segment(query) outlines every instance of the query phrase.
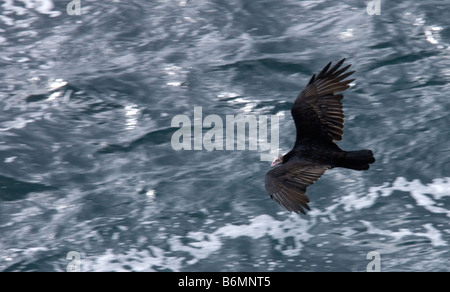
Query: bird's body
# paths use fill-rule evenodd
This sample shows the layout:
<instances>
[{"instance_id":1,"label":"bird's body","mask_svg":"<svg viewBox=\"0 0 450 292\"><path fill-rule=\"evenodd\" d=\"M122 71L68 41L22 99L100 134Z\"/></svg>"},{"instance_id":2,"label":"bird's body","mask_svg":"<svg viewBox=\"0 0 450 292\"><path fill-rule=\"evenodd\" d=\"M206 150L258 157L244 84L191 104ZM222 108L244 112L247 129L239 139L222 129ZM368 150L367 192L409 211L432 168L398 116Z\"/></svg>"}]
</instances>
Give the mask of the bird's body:
<instances>
[{"instance_id":1,"label":"bird's body","mask_svg":"<svg viewBox=\"0 0 450 292\"><path fill-rule=\"evenodd\" d=\"M354 79L344 80L355 71L345 73L350 65L340 68L345 59L343 59L330 69L331 61L317 76L313 76L305 89L301 92L292 106L291 111L296 127L296 141L292 150L274 161L273 165L281 165L267 172L265 186L270 196L285 208L290 211L306 213L303 208L310 210L308 204L309 200L306 194L306 188L313 183L328 169L336 167L342 167L357 170L368 170L369 164L375 161L371 150L343 151L334 143L341 140L343 134L344 116L342 106L343 95L338 93L346 90Z\"/></svg>"},{"instance_id":2,"label":"bird's body","mask_svg":"<svg viewBox=\"0 0 450 292\"><path fill-rule=\"evenodd\" d=\"M337 164L339 155L342 151L335 143L328 141L320 141L312 139L303 139L299 145L294 146L294 148L284 156L284 163L288 162L291 157L297 157L301 159L324 163L334 166Z\"/></svg>"}]
</instances>

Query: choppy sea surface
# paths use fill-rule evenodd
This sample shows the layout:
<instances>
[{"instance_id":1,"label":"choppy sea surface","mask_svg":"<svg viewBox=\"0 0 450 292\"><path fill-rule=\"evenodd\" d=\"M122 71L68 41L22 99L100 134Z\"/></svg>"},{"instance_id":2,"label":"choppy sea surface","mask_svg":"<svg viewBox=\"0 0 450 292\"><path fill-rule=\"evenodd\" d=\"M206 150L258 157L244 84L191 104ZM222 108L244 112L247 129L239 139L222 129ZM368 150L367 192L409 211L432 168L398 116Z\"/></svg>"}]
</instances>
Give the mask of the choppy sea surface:
<instances>
[{"instance_id":1,"label":"choppy sea surface","mask_svg":"<svg viewBox=\"0 0 450 292\"><path fill-rule=\"evenodd\" d=\"M70 1L42 0L0 1L0 271L66 271L76 260L80 271L365 271L371 263L370 251L378 253L380 271L450 271L450 96L450 3L446 1L381 1L379 15L368 15L369 1L290 0L272 1L209 1L205 0L113 1L79 1L79 8ZM292 102L313 74L318 72L330 61L337 62L344 56L356 71L351 88L345 92L344 105L346 117L344 140L338 144L346 150L372 149L377 160L368 172L334 168L308 189L311 211L306 215L287 213L264 192L264 177L271 164L260 159L261 150L173 150L171 139L177 128L170 123L176 115L187 115L194 122L194 107L201 107L204 115L276 115L280 117L280 152L289 152L295 140L295 127L290 115Z\"/></svg>"}]
</instances>

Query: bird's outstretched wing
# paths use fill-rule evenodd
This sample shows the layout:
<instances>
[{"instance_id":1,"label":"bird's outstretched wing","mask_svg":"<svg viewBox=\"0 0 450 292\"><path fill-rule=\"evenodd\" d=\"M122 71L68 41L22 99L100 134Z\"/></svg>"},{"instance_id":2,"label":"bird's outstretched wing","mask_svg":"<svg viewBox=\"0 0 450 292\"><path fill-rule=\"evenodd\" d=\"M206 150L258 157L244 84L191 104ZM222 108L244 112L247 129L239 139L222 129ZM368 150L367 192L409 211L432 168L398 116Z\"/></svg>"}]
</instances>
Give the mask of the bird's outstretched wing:
<instances>
[{"instance_id":1,"label":"bird's outstretched wing","mask_svg":"<svg viewBox=\"0 0 450 292\"><path fill-rule=\"evenodd\" d=\"M282 206L289 211L305 213L305 209L310 210L308 205L309 199L306 195L306 190L308 186L312 184L321 177L321 176L330 166L312 162L300 160L296 159L297 160L291 160L267 172L265 180L265 186L266 190L273 200L277 201Z\"/></svg>"},{"instance_id":2,"label":"bird's outstretched wing","mask_svg":"<svg viewBox=\"0 0 450 292\"><path fill-rule=\"evenodd\" d=\"M302 139L306 138L319 139L323 139L331 141L340 141L343 135L344 117L342 102L343 95L338 93L346 90L354 79L343 80L355 72L353 71L345 73L351 65L340 68L346 59L343 59L330 69L332 62L328 63L318 75L313 75L308 84L297 98L291 109L291 113L295 122L297 133L296 145L300 144Z\"/></svg>"}]
</instances>

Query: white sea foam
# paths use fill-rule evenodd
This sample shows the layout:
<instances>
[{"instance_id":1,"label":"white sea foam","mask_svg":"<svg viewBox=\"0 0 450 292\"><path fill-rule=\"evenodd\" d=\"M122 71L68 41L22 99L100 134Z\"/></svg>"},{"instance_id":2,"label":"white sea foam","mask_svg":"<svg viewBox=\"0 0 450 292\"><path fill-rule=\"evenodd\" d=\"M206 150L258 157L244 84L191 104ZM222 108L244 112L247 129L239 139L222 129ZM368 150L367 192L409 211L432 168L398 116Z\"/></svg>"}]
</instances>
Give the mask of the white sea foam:
<instances>
[{"instance_id":1,"label":"white sea foam","mask_svg":"<svg viewBox=\"0 0 450 292\"><path fill-rule=\"evenodd\" d=\"M409 236L424 237L430 240L432 245L436 247L441 246L446 246L447 244L442 238L442 233L437 229L430 223L424 224L423 227L427 232L414 232L406 228L402 228L397 231L393 231L385 229L375 228L372 223L364 220L360 220L368 229L367 233L372 234L378 234L386 236L393 237L397 243L398 242L401 241L404 237Z\"/></svg>"},{"instance_id":2,"label":"white sea foam","mask_svg":"<svg viewBox=\"0 0 450 292\"><path fill-rule=\"evenodd\" d=\"M247 224L228 224L211 230L210 219L206 220L204 231L189 232L183 237L179 235L169 235L167 242L169 247L165 250L155 246L151 246L146 250L131 249L126 253L118 255L109 250L104 254L90 259L83 266L88 270L100 271L119 270L151 271L160 269L178 271L202 261L213 255L221 252L226 240L247 237L253 240L258 240L264 237L272 238L274 243L273 248L289 259L301 255L306 244L313 238L322 234L316 234L311 230L319 224L331 224L331 220L339 220L338 209L342 209L347 212L368 208L374 205L378 199L390 196L396 191L407 192L417 203L416 208L422 208L434 214L444 214L450 217L450 211L441 206L437 206L439 200L450 195L450 178L435 179L427 185L417 180L410 181L399 176L393 183L385 183L381 186L371 187L367 193L351 193L341 198L324 210L313 209L307 217L292 214L278 219L265 214L256 216L250 219ZM449 245L443 235L449 230L441 230L442 226L431 223L416 224L412 227L407 228L394 226L385 226L379 227L379 221L371 222L369 217L365 220L359 220L367 229L364 234L368 235L375 234L389 239L388 243L379 243L383 254L390 253L403 248L402 243L413 238L419 239L424 238L434 247L441 247ZM338 227L341 236L350 242L361 233L350 226ZM256 260L255 266L267 264L262 257ZM326 241L317 245L319 249L325 245ZM328 264L331 262L327 256Z\"/></svg>"},{"instance_id":3,"label":"white sea foam","mask_svg":"<svg viewBox=\"0 0 450 292\"><path fill-rule=\"evenodd\" d=\"M12 13L18 15L22 15L26 14L28 9L32 9L42 14L48 15L51 17L56 17L61 15L61 11L54 11L54 4L52 0L28 0L26 1L20 1L24 4L16 4L17 1L4 1L3 7L8 14Z\"/></svg>"},{"instance_id":4,"label":"white sea foam","mask_svg":"<svg viewBox=\"0 0 450 292\"><path fill-rule=\"evenodd\" d=\"M392 195L394 191L401 191L409 193L418 205L433 213L442 213L449 217L450 217L450 210L439 206L437 201L447 196L450 196L450 178L443 178L435 179L429 184L425 184L416 179L411 181L399 176L391 185L387 183L376 187L371 187L367 193L357 193L353 192L341 198L339 203L343 205L345 211L350 211L356 209L368 208L371 207L379 196L387 197Z\"/></svg>"},{"instance_id":5,"label":"white sea foam","mask_svg":"<svg viewBox=\"0 0 450 292\"><path fill-rule=\"evenodd\" d=\"M190 243L184 244L180 236L175 235L169 236L168 243L170 246L170 250L166 251L158 247L150 246L148 250L141 250L133 249L123 254L116 254L110 249L104 254L96 257L92 256L83 259L82 266L82 270L87 271L123 271L130 270L130 266L133 271L143 271L166 270L179 271L183 266L196 264L201 260L207 258L214 253L219 252L223 245L224 239L233 239L244 236L254 239L259 239L265 236L277 239L279 243L274 247L286 256L291 256L298 255L304 245L301 243L308 240L313 236L307 232L310 227L307 220L302 219L295 215L288 216L285 220L279 221L268 215L260 215L250 219L249 224L240 225L228 224L215 230L211 233L198 231L188 233L184 238L189 239ZM285 239L291 237L298 244L290 249L282 249Z\"/></svg>"}]
</instances>

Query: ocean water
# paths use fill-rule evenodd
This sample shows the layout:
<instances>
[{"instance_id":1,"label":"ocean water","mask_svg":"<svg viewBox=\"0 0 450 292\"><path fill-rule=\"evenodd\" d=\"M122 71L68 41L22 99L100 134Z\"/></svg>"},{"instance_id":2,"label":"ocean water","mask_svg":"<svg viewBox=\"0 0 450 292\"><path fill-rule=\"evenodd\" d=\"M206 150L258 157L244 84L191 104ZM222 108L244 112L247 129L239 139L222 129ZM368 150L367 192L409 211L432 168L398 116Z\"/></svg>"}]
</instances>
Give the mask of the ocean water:
<instances>
[{"instance_id":1,"label":"ocean water","mask_svg":"<svg viewBox=\"0 0 450 292\"><path fill-rule=\"evenodd\" d=\"M368 15L369 1L291 0L271 1L145 0L129 1L80 1L79 6L68 0L7 0L0 4L0 271L188 271L365 271L374 265L381 271L450 271L450 115L450 3L446 1L381 1L379 15ZM264 192L264 177L271 162L261 161L259 150L173 150L171 139L177 129L170 124L176 115L186 115L194 122L194 107L201 107L204 115L275 115L280 117L280 152L289 152L295 140L295 127L290 115L292 102L311 77L331 61L336 62L345 57L356 71L351 88L344 93L345 135L339 146L346 150L372 149L377 160L368 171L361 172L344 169L332 169L308 189L311 210L306 216L285 211ZM367 256L373 251L378 257Z\"/></svg>"}]
</instances>

